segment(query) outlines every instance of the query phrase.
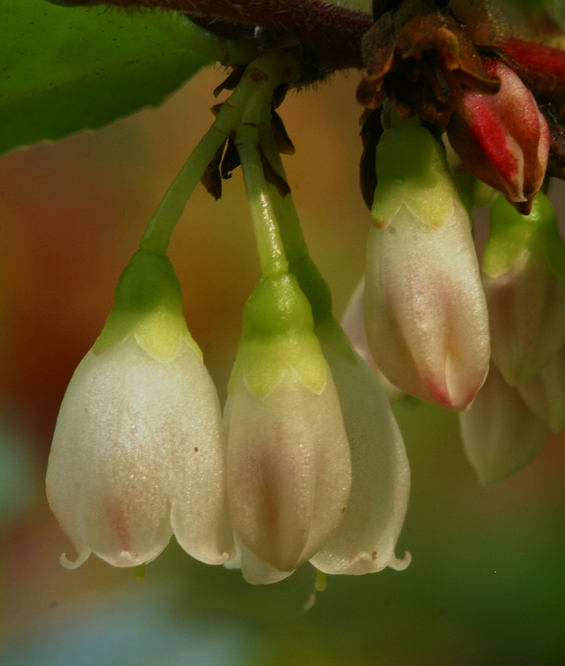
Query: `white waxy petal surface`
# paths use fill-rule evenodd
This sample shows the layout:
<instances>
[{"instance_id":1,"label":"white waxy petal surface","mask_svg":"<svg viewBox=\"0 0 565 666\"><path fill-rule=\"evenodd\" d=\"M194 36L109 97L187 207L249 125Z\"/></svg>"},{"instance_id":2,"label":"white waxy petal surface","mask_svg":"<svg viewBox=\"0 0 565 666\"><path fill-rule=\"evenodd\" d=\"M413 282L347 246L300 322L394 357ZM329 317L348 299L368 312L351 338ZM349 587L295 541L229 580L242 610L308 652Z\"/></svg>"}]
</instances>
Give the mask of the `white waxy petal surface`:
<instances>
[{"instance_id":1,"label":"white waxy petal surface","mask_svg":"<svg viewBox=\"0 0 565 666\"><path fill-rule=\"evenodd\" d=\"M392 383L410 394L450 409L461 410L469 406L487 374L490 351L487 310L467 215L458 203L454 201L454 213L440 228L422 223L403 205L393 220L384 228L372 228L368 236L365 311L368 340L372 354L379 368Z\"/></svg>"},{"instance_id":2,"label":"white waxy petal surface","mask_svg":"<svg viewBox=\"0 0 565 666\"><path fill-rule=\"evenodd\" d=\"M266 398L258 399L246 386L243 372L237 376L231 390L226 409L228 433L228 497L234 528L242 542L259 558L281 572L292 571L318 551L336 529L343 518L351 485L351 461L338 396L329 372L322 394L317 394L303 384L294 370L289 368L278 386Z\"/></svg>"},{"instance_id":3,"label":"white waxy petal surface","mask_svg":"<svg viewBox=\"0 0 565 666\"><path fill-rule=\"evenodd\" d=\"M410 471L404 443L388 400L377 378L359 356L350 359L337 352L321 331L319 337L338 390L352 457L352 489L344 519L334 534L311 560L312 564L327 574L363 574L379 571L388 566L398 570L406 568L412 559L407 553L402 560L395 556L395 548L404 520L408 504L410 484Z\"/></svg>"},{"instance_id":4,"label":"white waxy petal surface","mask_svg":"<svg viewBox=\"0 0 565 666\"><path fill-rule=\"evenodd\" d=\"M489 375L470 410L459 415L464 448L467 456L483 485L488 485L503 479L520 470L534 459L541 449L548 434L548 429L545 423L529 410L517 390L506 383L494 364L491 364Z\"/></svg>"},{"instance_id":5,"label":"white waxy petal surface","mask_svg":"<svg viewBox=\"0 0 565 666\"><path fill-rule=\"evenodd\" d=\"M531 378L542 370L549 361L565 345L565 285L552 274L546 260L526 250L509 271L494 277L483 275L483 281L489 312L492 349L492 357L508 383L515 386Z\"/></svg>"},{"instance_id":6,"label":"white waxy petal surface","mask_svg":"<svg viewBox=\"0 0 565 666\"><path fill-rule=\"evenodd\" d=\"M266 562L262 560L250 550L241 542L236 533L235 538L236 556L232 559L223 565L229 569L240 569L245 580L249 583L255 585L272 584L280 581L292 575L293 571L283 572L279 571Z\"/></svg>"},{"instance_id":7,"label":"white waxy petal surface","mask_svg":"<svg viewBox=\"0 0 565 666\"><path fill-rule=\"evenodd\" d=\"M231 543L225 494L225 443L218 399L210 375L192 347L183 340L179 356L166 364L147 354L132 336L97 356L91 350L77 368L65 395L57 423L47 473L47 494L52 509L79 552L77 566L92 552L115 566L131 566L150 561L165 548L173 531L182 547L194 557L208 563L221 563L228 559Z\"/></svg>"},{"instance_id":8,"label":"white waxy petal surface","mask_svg":"<svg viewBox=\"0 0 565 666\"><path fill-rule=\"evenodd\" d=\"M390 402L395 403L404 397L406 393L392 384L383 374L379 369L374 360L370 351L368 343L365 322L364 308L365 294L365 278L363 277L357 286L350 299L342 318L341 323L344 331L349 338L355 350L367 365L377 376Z\"/></svg>"}]
</instances>

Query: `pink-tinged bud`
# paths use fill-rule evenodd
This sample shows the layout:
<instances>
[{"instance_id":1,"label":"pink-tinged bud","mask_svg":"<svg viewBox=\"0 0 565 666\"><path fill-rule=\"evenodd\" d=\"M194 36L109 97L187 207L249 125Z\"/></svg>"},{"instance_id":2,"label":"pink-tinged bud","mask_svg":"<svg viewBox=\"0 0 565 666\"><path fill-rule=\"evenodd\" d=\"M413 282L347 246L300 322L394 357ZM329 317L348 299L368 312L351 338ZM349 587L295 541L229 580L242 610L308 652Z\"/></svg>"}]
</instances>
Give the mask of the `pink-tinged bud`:
<instances>
[{"instance_id":1,"label":"pink-tinged bud","mask_svg":"<svg viewBox=\"0 0 565 666\"><path fill-rule=\"evenodd\" d=\"M228 429L228 495L234 529L243 543L262 560L281 572L290 572L312 557L336 530L346 510L351 484L351 466L348 441L344 428L338 395L328 370L327 382L322 391L317 393L303 383L293 368L289 368L281 382L267 397L258 397L247 386L242 373L232 384L226 410Z\"/></svg>"},{"instance_id":2,"label":"pink-tinged bud","mask_svg":"<svg viewBox=\"0 0 565 666\"><path fill-rule=\"evenodd\" d=\"M463 410L472 402L487 373L490 353L487 311L467 214L461 203L453 199L453 213L439 228L425 224L403 204L394 218L385 228L372 228L369 234L367 254L365 313L369 343L377 365L392 383L406 392L449 409Z\"/></svg>"},{"instance_id":3,"label":"pink-tinged bud","mask_svg":"<svg viewBox=\"0 0 565 666\"><path fill-rule=\"evenodd\" d=\"M529 212L531 201L541 186L547 166L550 142L550 136L547 124L537 105L535 98L514 71L500 61L486 60L484 64L490 76L500 78L501 86L499 92L493 95L484 95L471 90L465 90L462 102L452 116L447 128L450 143L468 169L478 178L499 190L525 215Z\"/></svg>"},{"instance_id":4,"label":"pink-tinged bud","mask_svg":"<svg viewBox=\"0 0 565 666\"><path fill-rule=\"evenodd\" d=\"M443 148L415 118L404 122L392 115L392 126L384 132L377 150L377 185L372 209L373 225L369 233L366 266L365 318L369 347L377 365L390 382L406 392L449 409L463 410L472 402L488 371L490 352L487 309L471 233L471 222L449 173Z\"/></svg>"},{"instance_id":5,"label":"pink-tinged bud","mask_svg":"<svg viewBox=\"0 0 565 666\"><path fill-rule=\"evenodd\" d=\"M405 396L406 392L396 387L385 377L376 364L371 354L368 343L366 331L364 310L365 290L365 278L363 277L359 283L350 299L342 318L341 323L344 331L349 338L355 350L367 365L377 376L390 402L395 403Z\"/></svg>"},{"instance_id":6,"label":"pink-tinged bud","mask_svg":"<svg viewBox=\"0 0 565 666\"><path fill-rule=\"evenodd\" d=\"M548 429L545 423L528 409L517 390L506 383L495 365L491 364L489 375L470 409L459 416L464 448L468 458L483 485L489 485L505 478L525 467L536 457L543 445L548 434Z\"/></svg>"},{"instance_id":7,"label":"pink-tinged bud","mask_svg":"<svg viewBox=\"0 0 565 666\"><path fill-rule=\"evenodd\" d=\"M518 386L517 388L521 396L530 409L542 419L549 427L551 431L557 433L562 431L565 427L565 346L550 360L540 373L528 381Z\"/></svg>"},{"instance_id":8,"label":"pink-tinged bud","mask_svg":"<svg viewBox=\"0 0 565 666\"><path fill-rule=\"evenodd\" d=\"M538 193L533 203L532 212L527 216L521 215L502 196L492 205L490 217L490 234L483 257L482 265L483 281L489 312L492 352L492 358L508 384L516 386L537 375L565 344L565 246L559 234L555 212L551 203L542 193Z\"/></svg>"},{"instance_id":9,"label":"pink-tinged bud","mask_svg":"<svg viewBox=\"0 0 565 666\"><path fill-rule=\"evenodd\" d=\"M254 582L271 582L310 559L334 533L343 519L351 488L351 455L338 395L331 372L313 329L314 324L309 303L291 274L283 274L262 279L246 305L243 321L243 333L230 383L225 412L228 438L227 455L227 486L229 507L234 529L240 541L256 558L247 557L245 548L241 548L241 566Z\"/></svg>"}]
</instances>

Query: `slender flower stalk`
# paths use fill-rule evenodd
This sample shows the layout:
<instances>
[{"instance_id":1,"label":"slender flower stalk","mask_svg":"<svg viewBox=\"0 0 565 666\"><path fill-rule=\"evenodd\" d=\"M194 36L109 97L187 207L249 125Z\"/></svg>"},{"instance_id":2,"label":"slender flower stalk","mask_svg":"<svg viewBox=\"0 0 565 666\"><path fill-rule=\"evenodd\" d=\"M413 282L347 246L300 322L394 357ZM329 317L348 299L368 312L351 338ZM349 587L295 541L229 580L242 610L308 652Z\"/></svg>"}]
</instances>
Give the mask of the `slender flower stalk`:
<instances>
[{"instance_id":1,"label":"slender flower stalk","mask_svg":"<svg viewBox=\"0 0 565 666\"><path fill-rule=\"evenodd\" d=\"M92 551L116 566L134 566L150 561L162 551L173 532L184 549L201 561L220 564L233 556L233 540L227 512L225 456L225 437L216 390L202 362L202 353L190 335L182 314L182 294L170 260L165 256L170 237L188 199L215 154L224 143L256 89L256 68L248 71L229 100L222 107L214 124L194 151L151 220L136 253L122 275L115 293L115 304L102 333L73 376L62 405L55 432L47 474L47 491L50 505L79 552L74 565L63 555L62 562L67 566L79 566Z\"/></svg>"},{"instance_id":2,"label":"slender flower stalk","mask_svg":"<svg viewBox=\"0 0 565 666\"><path fill-rule=\"evenodd\" d=\"M263 277L246 305L243 321L243 333L230 383L226 414L228 437L227 465L229 506L240 552L237 562L249 582L266 583L278 580L314 555L335 531L343 518L351 487L351 459L337 392L328 366L314 332L311 308L294 277L288 273L288 262L271 202L258 146L260 128L270 121L270 108L273 90L279 83L274 60L271 68L265 67L256 78L256 93L249 101L236 128L236 143L241 161L255 229Z\"/></svg>"}]
</instances>

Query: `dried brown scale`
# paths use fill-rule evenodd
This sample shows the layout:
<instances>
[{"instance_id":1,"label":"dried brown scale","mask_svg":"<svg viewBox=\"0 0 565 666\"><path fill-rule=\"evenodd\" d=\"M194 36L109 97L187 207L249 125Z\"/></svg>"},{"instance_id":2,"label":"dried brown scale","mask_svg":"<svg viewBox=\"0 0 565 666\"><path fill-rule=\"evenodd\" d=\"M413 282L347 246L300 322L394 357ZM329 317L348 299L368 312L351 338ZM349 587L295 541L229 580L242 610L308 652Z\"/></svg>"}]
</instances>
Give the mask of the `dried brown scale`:
<instances>
[{"instance_id":1,"label":"dried brown scale","mask_svg":"<svg viewBox=\"0 0 565 666\"><path fill-rule=\"evenodd\" d=\"M440 10L434 0L406 0L395 10L383 14L363 39L363 55L368 75L362 79L358 89L358 101L368 108L378 108L386 97L392 100L401 116L407 117L418 113L426 121L446 126L451 114L461 101L463 86L472 88L482 93L492 94L498 90L499 83L489 77L472 42L461 25L454 16Z\"/></svg>"}]
</instances>

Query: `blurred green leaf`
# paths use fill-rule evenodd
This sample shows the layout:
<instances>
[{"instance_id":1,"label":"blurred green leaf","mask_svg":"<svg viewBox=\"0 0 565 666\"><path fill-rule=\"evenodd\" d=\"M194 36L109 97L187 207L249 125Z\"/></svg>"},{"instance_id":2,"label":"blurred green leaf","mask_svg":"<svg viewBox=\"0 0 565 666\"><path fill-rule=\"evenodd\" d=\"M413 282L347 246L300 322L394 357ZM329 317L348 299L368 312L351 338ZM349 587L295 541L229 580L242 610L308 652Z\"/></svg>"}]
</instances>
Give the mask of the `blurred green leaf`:
<instances>
[{"instance_id":1,"label":"blurred green leaf","mask_svg":"<svg viewBox=\"0 0 565 666\"><path fill-rule=\"evenodd\" d=\"M64 8L42 0L0 0L0 154L17 147L44 140L55 140L82 129L96 129L116 119L145 107L158 105L209 61L189 49L191 33L187 20L184 34L182 20L173 13L125 13L98 6L86 8Z\"/></svg>"}]
</instances>

